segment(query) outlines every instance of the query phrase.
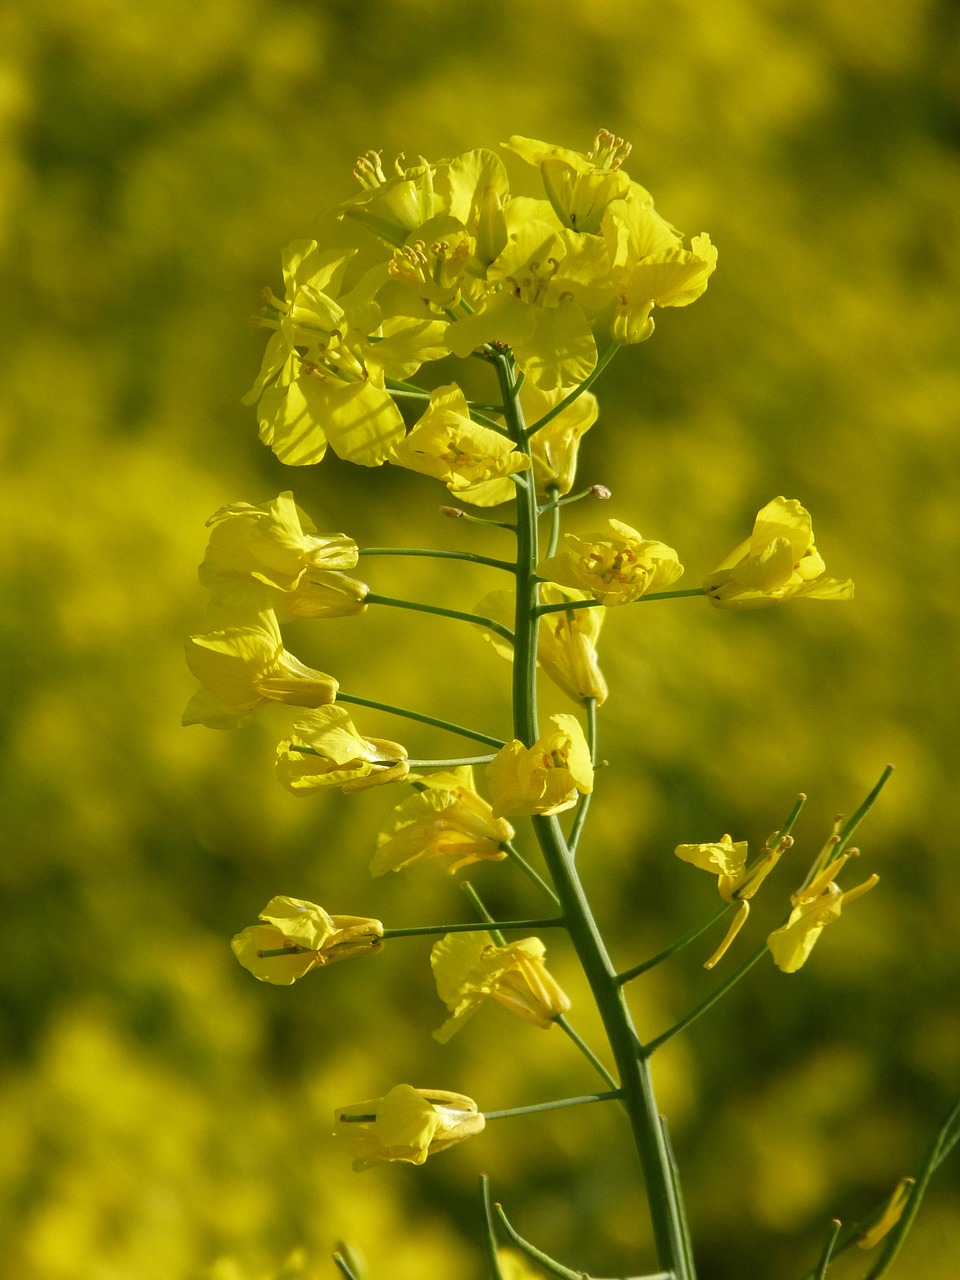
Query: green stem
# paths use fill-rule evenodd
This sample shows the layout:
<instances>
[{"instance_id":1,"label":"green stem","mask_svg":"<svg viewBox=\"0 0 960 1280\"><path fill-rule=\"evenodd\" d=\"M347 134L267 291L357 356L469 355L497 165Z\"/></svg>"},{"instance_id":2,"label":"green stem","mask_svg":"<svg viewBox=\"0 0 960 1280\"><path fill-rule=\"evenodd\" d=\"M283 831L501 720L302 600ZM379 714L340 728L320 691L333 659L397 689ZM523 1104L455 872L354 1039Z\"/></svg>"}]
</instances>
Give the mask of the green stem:
<instances>
[{"instance_id":1,"label":"green stem","mask_svg":"<svg viewBox=\"0 0 960 1280\"><path fill-rule=\"evenodd\" d=\"M563 1280L586 1280L584 1273L570 1270L537 1248L518 1234L508 1220L500 1204L495 1204L493 1207L500 1221L502 1228L513 1244L545 1270Z\"/></svg>"},{"instance_id":2,"label":"green stem","mask_svg":"<svg viewBox=\"0 0 960 1280\"><path fill-rule=\"evenodd\" d=\"M419 926L404 928L385 928L382 935L384 939L412 936L438 935L459 932L482 932L476 921L467 923L460 923L432 926ZM495 930L534 929L553 927L562 927L565 923L561 917L489 922ZM275 954L290 954L290 950L282 950Z\"/></svg>"},{"instance_id":3,"label":"green stem","mask_svg":"<svg viewBox=\"0 0 960 1280\"><path fill-rule=\"evenodd\" d=\"M591 1063L611 1088L618 1088L616 1079L608 1070L604 1064L571 1025L563 1014L558 1014L553 1020L565 1033Z\"/></svg>"},{"instance_id":4,"label":"green stem","mask_svg":"<svg viewBox=\"0 0 960 1280\"><path fill-rule=\"evenodd\" d=\"M560 506L557 497L559 491L557 485L549 486L547 491L550 501L542 510L549 511L549 529L546 553L546 558L552 557L556 552L559 539L561 523L561 515Z\"/></svg>"},{"instance_id":5,"label":"green stem","mask_svg":"<svg viewBox=\"0 0 960 1280\"><path fill-rule=\"evenodd\" d=\"M560 902L555 892L550 886L510 842L503 842L500 847L525 875L556 903Z\"/></svg>"},{"instance_id":6,"label":"green stem","mask_svg":"<svg viewBox=\"0 0 960 1280\"><path fill-rule=\"evenodd\" d=\"M553 510L570 504L579 502L591 496L596 496L596 491L598 486L589 486L588 488L578 492L546 502L539 507L539 511L541 515Z\"/></svg>"},{"instance_id":7,"label":"green stem","mask_svg":"<svg viewBox=\"0 0 960 1280\"><path fill-rule=\"evenodd\" d=\"M337 1251L332 1254L332 1259L335 1265L345 1279L346 1280L358 1280L357 1275L348 1262L343 1253Z\"/></svg>"},{"instance_id":8,"label":"green stem","mask_svg":"<svg viewBox=\"0 0 960 1280\"><path fill-rule=\"evenodd\" d=\"M582 832L590 806L593 792L588 792L581 796L571 828L567 838L567 844L572 857L576 854ZM596 698L584 698L584 704L587 722L587 731L586 735L592 764L596 767L597 757L597 702Z\"/></svg>"},{"instance_id":9,"label":"green stem","mask_svg":"<svg viewBox=\"0 0 960 1280\"><path fill-rule=\"evenodd\" d=\"M619 1100L622 1096L622 1091L618 1088L605 1092L585 1095L514 1108L510 1108L498 1111L488 1111L483 1113L487 1121L537 1113L583 1105L591 1103L615 1100Z\"/></svg>"},{"instance_id":10,"label":"green stem","mask_svg":"<svg viewBox=\"0 0 960 1280\"><path fill-rule=\"evenodd\" d=\"M638 1047L644 1057L649 1057L667 1041L688 1027L706 1012L734 986L757 963L767 950L767 945L765 941L755 951L732 975L689 1013L666 1031L654 1039Z\"/></svg>"},{"instance_id":11,"label":"green stem","mask_svg":"<svg viewBox=\"0 0 960 1280\"><path fill-rule=\"evenodd\" d=\"M485 1241L488 1261L492 1280L504 1280L499 1260L497 1239L490 1198L489 1179L486 1174L480 1174L480 1190L481 1204L485 1226Z\"/></svg>"},{"instance_id":12,"label":"green stem","mask_svg":"<svg viewBox=\"0 0 960 1280\"><path fill-rule=\"evenodd\" d=\"M423 548L390 548L370 547L358 549L358 556L399 556L425 558L449 559L474 563L503 570L513 574L516 567L510 562L469 552Z\"/></svg>"},{"instance_id":13,"label":"green stem","mask_svg":"<svg viewBox=\"0 0 960 1280\"><path fill-rule=\"evenodd\" d=\"M588 377L555 406L540 418L528 431L531 436L559 414L591 387L594 382L598 379L619 349L620 344L613 341L600 358L594 369ZM506 408L507 401L505 396L503 404Z\"/></svg>"},{"instance_id":14,"label":"green stem","mask_svg":"<svg viewBox=\"0 0 960 1280\"><path fill-rule=\"evenodd\" d=\"M827 1269L834 1255L838 1237L842 1224L839 1219L832 1219L830 1234L826 1242L814 1276L814 1280L825 1280Z\"/></svg>"},{"instance_id":15,"label":"green stem","mask_svg":"<svg viewBox=\"0 0 960 1280\"><path fill-rule=\"evenodd\" d=\"M517 519L516 597L513 675L513 703L516 728L518 708L525 708L523 731L517 734L528 748L538 737L536 705L536 663L538 632L539 583L535 570L538 559L538 517L535 492L528 475L516 477ZM516 369L511 355L498 353L495 363L507 427L517 447L532 458L522 411L519 401Z\"/></svg>"},{"instance_id":16,"label":"green stem","mask_svg":"<svg viewBox=\"0 0 960 1280\"><path fill-rule=\"evenodd\" d=\"M626 984L680 951L699 937L730 910L732 904L725 903L699 924L682 937L647 960L620 973L616 979L620 985Z\"/></svg>"},{"instance_id":17,"label":"green stem","mask_svg":"<svg viewBox=\"0 0 960 1280\"><path fill-rule=\"evenodd\" d=\"M887 764L884 769L877 783L851 817L844 823L839 832L839 841L831 856L835 857L842 853L856 830L876 801L894 771L894 765Z\"/></svg>"},{"instance_id":18,"label":"green stem","mask_svg":"<svg viewBox=\"0 0 960 1280\"><path fill-rule=\"evenodd\" d=\"M488 926L487 931L496 946L501 947L505 946L506 941L503 935L499 930L493 917L488 910L477 892L469 881L463 881L460 886L481 918Z\"/></svg>"},{"instance_id":19,"label":"green stem","mask_svg":"<svg viewBox=\"0 0 960 1280\"><path fill-rule=\"evenodd\" d=\"M556 816L536 815L531 821L567 922L568 931L601 1016L621 1083L622 1095L645 1178L658 1262L678 1280L694 1280L688 1254L683 1210L660 1120L647 1059L636 1052L637 1038L626 1002ZM534 491L530 485L517 487L517 608L515 618L514 674L514 735L528 747L537 740L536 677L538 586L535 570L537 560L537 509ZM522 448L523 421L516 399L512 357L502 352L495 359L506 419L512 436Z\"/></svg>"},{"instance_id":20,"label":"green stem","mask_svg":"<svg viewBox=\"0 0 960 1280\"><path fill-rule=\"evenodd\" d=\"M578 610L603 606L602 602L597 600L569 601L554 604L539 605L537 612L539 617L551 612ZM630 603L638 604L656 600L701 596L705 594L701 587L681 590L650 593L639 597Z\"/></svg>"},{"instance_id":21,"label":"green stem","mask_svg":"<svg viewBox=\"0 0 960 1280\"><path fill-rule=\"evenodd\" d=\"M398 706L348 694L341 690L337 691L337 701L382 711L408 719L434 726L493 747L498 750L505 745L502 739L495 738L442 719L413 711Z\"/></svg>"},{"instance_id":22,"label":"green stem","mask_svg":"<svg viewBox=\"0 0 960 1280\"><path fill-rule=\"evenodd\" d=\"M430 614L468 622L488 629L499 635L512 645L514 637L510 629L492 619L466 612L381 595L369 592L365 599L365 604L377 604Z\"/></svg>"}]
</instances>

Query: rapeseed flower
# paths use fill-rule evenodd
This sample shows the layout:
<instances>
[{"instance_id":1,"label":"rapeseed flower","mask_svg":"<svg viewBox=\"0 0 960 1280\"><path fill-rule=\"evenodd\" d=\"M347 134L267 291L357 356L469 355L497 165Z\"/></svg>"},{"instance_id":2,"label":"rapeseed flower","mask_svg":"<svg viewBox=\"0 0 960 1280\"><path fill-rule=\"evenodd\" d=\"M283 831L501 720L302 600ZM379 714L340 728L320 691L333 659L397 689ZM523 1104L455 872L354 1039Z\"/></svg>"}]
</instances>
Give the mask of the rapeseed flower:
<instances>
[{"instance_id":1,"label":"rapeseed flower","mask_svg":"<svg viewBox=\"0 0 960 1280\"><path fill-rule=\"evenodd\" d=\"M420 1165L430 1156L483 1130L486 1121L473 1099L456 1093L438 1090L418 1089L401 1083L392 1089L384 1097L348 1105L336 1110L334 1136L345 1138L355 1154L353 1165L354 1171L362 1171L381 1161L397 1161Z\"/></svg>"}]
</instances>

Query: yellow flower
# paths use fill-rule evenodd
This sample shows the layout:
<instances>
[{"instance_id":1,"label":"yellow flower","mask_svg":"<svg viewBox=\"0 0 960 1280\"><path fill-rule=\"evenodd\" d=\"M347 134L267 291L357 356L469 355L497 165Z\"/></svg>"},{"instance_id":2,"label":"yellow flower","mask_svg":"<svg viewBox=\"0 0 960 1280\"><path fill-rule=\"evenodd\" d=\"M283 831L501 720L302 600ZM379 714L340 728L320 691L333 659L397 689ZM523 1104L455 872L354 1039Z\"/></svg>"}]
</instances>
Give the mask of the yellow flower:
<instances>
[{"instance_id":1,"label":"yellow flower","mask_svg":"<svg viewBox=\"0 0 960 1280\"><path fill-rule=\"evenodd\" d=\"M741 881L745 870L748 847L747 841L733 842L729 834L724 834L719 842L695 844L680 844L675 849L675 855L680 859L718 876L718 890L726 902L733 902L733 891Z\"/></svg>"},{"instance_id":2,"label":"yellow flower","mask_svg":"<svg viewBox=\"0 0 960 1280\"><path fill-rule=\"evenodd\" d=\"M678 845L673 852L682 860L718 876L718 890L723 900L729 903L739 902L739 909L721 944L705 963L704 968L712 969L725 954L748 918L751 900L779 860L783 852L792 846L793 841L789 836L779 839L776 833L768 842L761 857L748 872L746 864L748 847L747 841L733 842L729 834L724 834L719 842Z\"/></svg>"},{"instance_id":3,"label":"yellow flower","mask_svg":"<svg viewBox=\"0 0 960 1280\"><path fill-rule=\"evenodd\" d=\"M607 684L599 667L596 645L605 615L604 606L548 612L541 617L538 640L538 661L548 676L566 693L577 702L593 697L600 706L607 697ZM551 604L567 601L574 603L588 599L586 594L546 584L541 591L542 603Z\"/></svg>"},{"instance_id":4,"label":"yellow flower","mask_svg":"<svg viewBox=\"0 0 960 1280\"><path fill-rule=\"evenodd\" d=\"M579 723L573 715L559 714L550 717L556 727L555 731L542 737L529 749L516 739L506 744L486 768L492 796L492 810L495 815L508 817L538 814L555 814L575 806L579 795L593 790L593 767L588 746Z\"/></svg>"},{"instance_id":5,"label":"yellow flower","mask_svg":"<svg viewBox=\"0 0 960 1280\"><path fill-rule=\"evenodd\" d=\"M212 590L222 575L245 575L282 591L294 589L308 570L340 570L356 566L359 551L354 540L341 533L318 535L314 524L294 502L292 492L284 490L276 499L258 506L243 502L234 503L220 508L206 523L212 531L199 573L202 584Z\"/></svg>"},{"instance_id":6,"label":"yellow flower","mask_svg":"<svg viewBox=\"0 0 960 1280\"><path fill-rule=\"evenodd\" d=\"M681 576L683 569L674 550L661 542L645 540L634 528L612 518L608 523L608 531L579 536L572 534L565 535L563 550L538 565L538 575L546 580L585 591L604 605L627 604L650 592L668 588Z\"/></svg>"},{"instance_id":7,"label":"yellow flower","mask_svg":"<svg viewBox=\"0 0 960 1280\"><path fill-rule=\"evenodd\" d=\"M430 1156L483 1130L485 1119L473 1100L463 1095L439 1090L417 1089L405 1084L394 1086L383 1098L357 1103L338 1109L335 1115L334 1136L345 1137L355 1155L353 1165L354 1171L362 1171L380 1161L398 1161L420 1165Z\"/></svg>"},{"instance_id":8,"label":"yellow flower","mask_svg":"<svg viewBox=\"0 0 960 1280\"><path fill-rule=\"evenodd\" d=\"M329 443L340 458L373 467L383 462L393 444L403 436L403 419L384 385L384 368L381 358L367 359L367 335L380 319L370 313L369 289L357 287L357 295L337 300L345 269L356 250L320 252L315 241L297 240L283 251L284 299L267 294L278 319L262 321L263 326L277 330L268 342L259 375L243 403L256 404L261 438L286 465L309 465L321 461ZM422 336L429 347L435 338L430 326ZM411 367L409 357L400 376L407 376Z\"/></svg>"},{"instance_id":9,"label":"yellow flower","mask_svg":"<svg viewBox=\"0 0 960 1280\"><path fill-rule=\"evenodd\" d=\"M295 617L334 617L363 612L367 586L339 571L358 563L357 543L344 534L317 535L311 520L296 506L289 490L270 502L257 506L240 502L221 508L206 523L213 528L198 577L210 593L214 611L259 613L272 606L279 622Z\"/></svg>"},{"instance_id":10,"label":"yellow flower","mask_svg":"<svg viewBox=\"0 0 960 1280\"><path fill-rule=\"evenodd\" d=\"M231 627L191 637L186 646L187 665L203 686L190 700L182 718L183 725L200 723L213 728L235 728L247 720L269 700L307 707L317 707L334 702L338 686L334 678L306 666L285 650L274 613L269 610L259 614L257 626Z\"/></svg>"},{"instance_id":11,"label":"yellow flower","mask_svg":"<svg viewBox=\"0 0 960 1280\"><path fill-rule=\"evenodd\" d=\"M514 484L506 478L530 467L530 457L518 451L510 440L496 431L471 421L466 399L459 387L452 384L431 391L429 406L412 431L393 448L390 459L393 463L443 481L451 492L466 501L483 506L495 505L508 500L515 495Z\"/></svg>"},{"instance_id":12,"label":"yellow flower","mask_svg":"<svg viewBox=\"0 0 960 1280\"><path fill-rule=\"evenodd\" d=\"M279 744L277 750L277 776L282 785L295 794L302 794L328 787L338 787L347 793L406 778L409 771L406 749L401 745L388 740L365 739L358 733L348 713L341 705L321 707L294 725L292 736Z\"/></svg>"},{"instance_id":13,"label":"yellow flower","mask_svg":"<svg viewBox=\"0 0 960 1280\"><path fill-rule=\"evenodd\" d=\"M475 306L474 313L451 324L445 337L452 352L462 358L489 342L503 342L512 347L518 364L529 380L545 393L572 387L583 381L597 365L597 349L590 318L610 304L614 296L606 245L601 236L580 234L559 226L548 209L549 222L526 206L537 203L513 198L504 210L507 244L485 272L489 288L484 302Z\"/></svg>"},{"instance_id":14,"label":"yellow flower","mask_svg":"<svg viewBox=\"0 0 960 1280\"><path fill-rule=\"evenodd\" d=\"M446 1043L476 1011L486 999L491 998L521 1018L547 1030L555 1018L570 1009L570 1001L546 968L544 961L545 947L539 938L531 937L502 946L493 945L486 933L462 932L447 935L432 948L431 961L439 995L452 1015L433 1035L441 1043Z\"/></svg>"},{"instance_id":15,"label":"yellow flower","mask_svg":"<svg viewBox=\"0 0 960 1280\"><path fill-rule=\"evenodd\" d=\"M432 774L423 780L424 789L411 796L394 809L385 828L378 835L377 849L369 869L375 877L404 868L416 862L439 857L454 858L447 869L451 874L476 861L505 859L503 845L514 837L514 829L502 818L494 818L490 804L476 793L471 766L463 766L451 771Z\"/></svg>"},{"instance_id":16,"label":"yellow flower","mask_svg":"<svg viewBox=\"0 0 960 1280\"><path fill-rule=\"evenodd\" d=\"M768 935L767 944L777 966L785 973L795 972L805 963L826 925L840 916L843 904L852 902L874 887L880 879L875 873L861 884L847 891L841 891L834 878L855 851L849 851L833 859L816 875L808 885L792 895L793 910L786 924Z\"/></svg>"},{"instance_id":17,"label":"yellow flower","mask_svg":"<svg viewBox=\"0 0 960 1280\"><path fill-rule=\"evenodd\" d=\"M603 230L611 260L617 299L617 305L611 331L613 338L623 344L638 343L650 337L654 330L653 307L683 307L695 301L705 290L716 265L717 251L705 233L692 238L690 250L684 248L682 236L655 211L647 193L630 192L629 198L613 201L604 212Z\"/></svg>"},{"instance_id":18,"label":"yellow flower","mask_svg":"<svg viewBox=\"0 0 960 1280\"><path fill-rule=\"evenodd\" d=\"M605 607L594 604L589 608L548 612L542 616L538 632L538 663L555 684L577 702L596 697L599 706L607 697L607 685L598 665L596 644L605 614ZM510 626L513 622L515 607L515 591L497 590L487 594L476 606L475 613ZM541 600L548 604L583 601L590 598L585 594L547 583L541 589ZM486 628L480 628L482 634L500 656L513 662L513 647L500 636Z\"/></svg>"},{"instance_id":19,"label":"yellow flower","mask_svg":"<svg viewBox=\"0 0 960 1280\"><path fill-rule=\"evenodd\" d=\"M852 581L823 577L825 566L814 544L811 516L798 501L779 496L767 504L757 515L752 535L725 558L715 571L704 579L703 588L711 603L720 608L742 609L764 607L798 596L829 600L849 600L855 589Z\"/></svg>"},{"instance_id":20,"label":"yellow flower","mask_svg":"<svg viewBox=\"0 0 960 1280\"><path fill-rule=\"evenodd\" d=\"M258 917L266 924L250 926L234 937L231 947L239 962L260 980L279 985L289 985L315 967L321 967L339 960L374 954L382 950L383 923L375 919L345 915L329 915L315 903L278 895L270 900ZM264 954L282 950L288 953L279 955Z\"/></svg>"}]
</instances>

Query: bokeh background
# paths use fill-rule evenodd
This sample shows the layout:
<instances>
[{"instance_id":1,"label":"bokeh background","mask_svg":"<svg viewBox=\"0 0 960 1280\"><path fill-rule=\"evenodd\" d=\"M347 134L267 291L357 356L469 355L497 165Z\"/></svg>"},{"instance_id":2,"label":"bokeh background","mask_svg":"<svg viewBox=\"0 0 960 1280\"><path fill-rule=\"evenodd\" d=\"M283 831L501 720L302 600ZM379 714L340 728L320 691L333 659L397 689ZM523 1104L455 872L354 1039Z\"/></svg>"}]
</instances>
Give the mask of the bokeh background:
<instances>
[{"instance_id":1,"label":"bokeh background","mask_svg":"<svg viewBox=\"0 0 960 1280\"><path fill-rule=\"evenodd\" d=\"M826 934L807 969L789 978L767 963L658 1061L658 1082L685 1178L703 1280L797 1277L814 1261L832 1215L852 1222L918 1161L960 1078L957 690L960 199L960 30L950 0L582 0L340 0L38 0L0 12L0 234L3 289L0 669L2 734L0 1271L23 1280L171 1280L268 1275L298 1245L323 1276L332 1242L345 1235L367 1253L372 1280L483 1275L475 1176L484 1168L520 1230L569 1264L602 1275L635 1274L650 1253L633 1158L612 1110L594 1108L502 1123L419 1170L392 1166L356 1176L330 1138L332 1108L408 1082L465 1091L491 1109L582 1091L594 1081L570 1044L489 1010L444 1049L428 1035L442 1019L420 940L281 990L259 985L233 962L227 942L278 891L400 924L468 917L465 899L435 864L373 883L366 870L376 828L400 793L293 799L272 778L273 745L292 719L279 707L232 735L178 725L193 684L181 661L181 638L202 626L204 600L195 580L207 516L228 500L262 501L291 486L319 525L366 542L505 549L505 542L435 516L445 491L413 475L350 468L331 458L312 471L287 471L257 442L253 414L238 403L258 368L263 336L245 323L264 284L278 284L280 247L353 191L352 160L368 147L436 158L521 133L585 149L601 124L635 142L629 169L679 228L713 235L721 260L706 296L689 310L663 313L650 343L622 354L600 386L601 420L583 446L581 478L613 487L609 513L678 548L692 584L744 535L760 505L781 492L810 507L829 572L857 580L856 601L731 615L689 599L609 616L601 656L613 693L600 721L606 769L582 860L614 953L625 966L652 952L714 907L714 882L671 856L677 841L765 837L806 790L797 858L813 855L835 812L852 810L889 759L898 770L862 836L861 878L877 870L882 884ZM471 630L374 610L363 618L291 628L290 646L353 690L504 731L506 667ZM896 1273L906 1280L949 1280L960 1268L960 1163L941 1170ZM709 989L704 942L631 991L641 1034L657 1034ZM487 576L367 561L374 590L469 605L493 585ZM539 911L532 889L499 865L473 878L498 911ZM363 728L441 754L450 741L371 715ZM576 1025L595 1031L569 956L554 942L552 964L574 995ZM767 891L778 916L799 861ZM770 925L760 900L747 945Z\"/></svg>"}]
</instances>

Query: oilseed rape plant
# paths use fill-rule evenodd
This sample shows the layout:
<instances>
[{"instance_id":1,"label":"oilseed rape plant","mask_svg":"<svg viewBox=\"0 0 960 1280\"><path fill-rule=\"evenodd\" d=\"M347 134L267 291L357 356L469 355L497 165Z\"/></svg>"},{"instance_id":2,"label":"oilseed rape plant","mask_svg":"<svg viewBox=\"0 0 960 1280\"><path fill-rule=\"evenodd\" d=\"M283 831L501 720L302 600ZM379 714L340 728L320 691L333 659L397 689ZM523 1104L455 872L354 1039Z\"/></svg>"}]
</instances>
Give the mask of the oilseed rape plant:
<instances>
[{"instance_id":1,"label":"oilseed rape plant","mask_svg":"<svg viewBox=\"0 0 960 1280\"><path fill-rule=\"evenodd\" d=\"M887 782L889 767L847 820L839 819L799 888L787 895L767 880L793 848L803 795L753 857L747 841L693 831L676 858L716 876L721 906L706 920L655 955L620 968L612 959L580 874L590 860L587 815L604 791L596 712L609 696L600 665L605 611L660 602L692 610L705 600L719 610L769 608L801 598L848 602L854 584L827 576L807 511L796 498L774 497L758 512L752 534L696 586L682 586L681 556L634 512L564 531L563 518L612 495L602 484L576 490L579 445L599 414L593 387L616 353L652 338L658 309L689 307L707 290L718 256L706 232L687 240L655 208L652 195L625 171L630 145L603 130L586 153L515 135L503 145L532 181L514 192L502 157L482 148L437 162L362 156L354 171L362 189L324 222L330 239L295 240L282 253L283 294L265 290L259 324L270 332L261 369L249 393L263 443L291 468L319 465L328 450L361 468L398 467L417 474L445 516L501 530L511 549L502 558L439 547L360 547L347 532L321 532L288 490L259 505L237 500L215 512L199 578L211 597L208 627L187 644L187 662L200 683L183 723L235 729L272 700L302 709L277 749L276 778L294 795L391 787L398 802L370 843L374 878L437 859L452 876L476 861L498 863L496 874L526 876L542 899L541 916L497 919L468 884L475 922L400 928L365 916L333 914L310 900L278 895L232 941L238 962L260 981L289 986L333 962L387 952L403 936L438 935L428 959L447 1021L424 1032L444 1044L488 1002L541 1030L560 1027L598 1075L595 1092L498 1111L495 1100L386 1080L383 1097L335 1107L334 1125L359 1171L379 1162L423 1163L454 1144L481 1138L487 1123L557 1108L613 1103L635 1146L652 1229L653 1258L637 1259L633 1273L655 1280L695 1280L696 1258L678 1169L650 1073L654 1053L708 1010L765 955L786 975L803 967L827 924L877 884L877 874L841 889L853 835ZM338 678L307 666L286 649L280 626L295 620L335 621L379 606L433 614L439 627L467 620L509 661L510 719L495 737L466 724L341 689ZM783 923L681 1019L652 1039L640 1040L624 989L730 915L726 934L704 964L712 970L734 945L759 891L782 898ZM455 609L379 595L353 575L364 556L420 557L479 565L500 582L474 608ZM930 1176L960 1132L955 1109L916 1178L845 1236L836 1225L807 1275L821 1277L851 1244L883 1245L870 1277L891 1265ZM482 1178L478 1223L492 1278L587 1274L520 1236ZM544 932L566 936L595 1004L613 1071L575 1028L571 1000L547 966ZM363 708L434 726L469 747L439 759L415 759L400 742L366 736ZM544 675L572 708L540 719L538 694ZM346 1280L361 1280L359 1266L347 1249L334 1258ZM442 385L420 386L418 371L441 360ZM481 401L470 390L480 376L488 385Z\"/></svg>"}]
</instances>

